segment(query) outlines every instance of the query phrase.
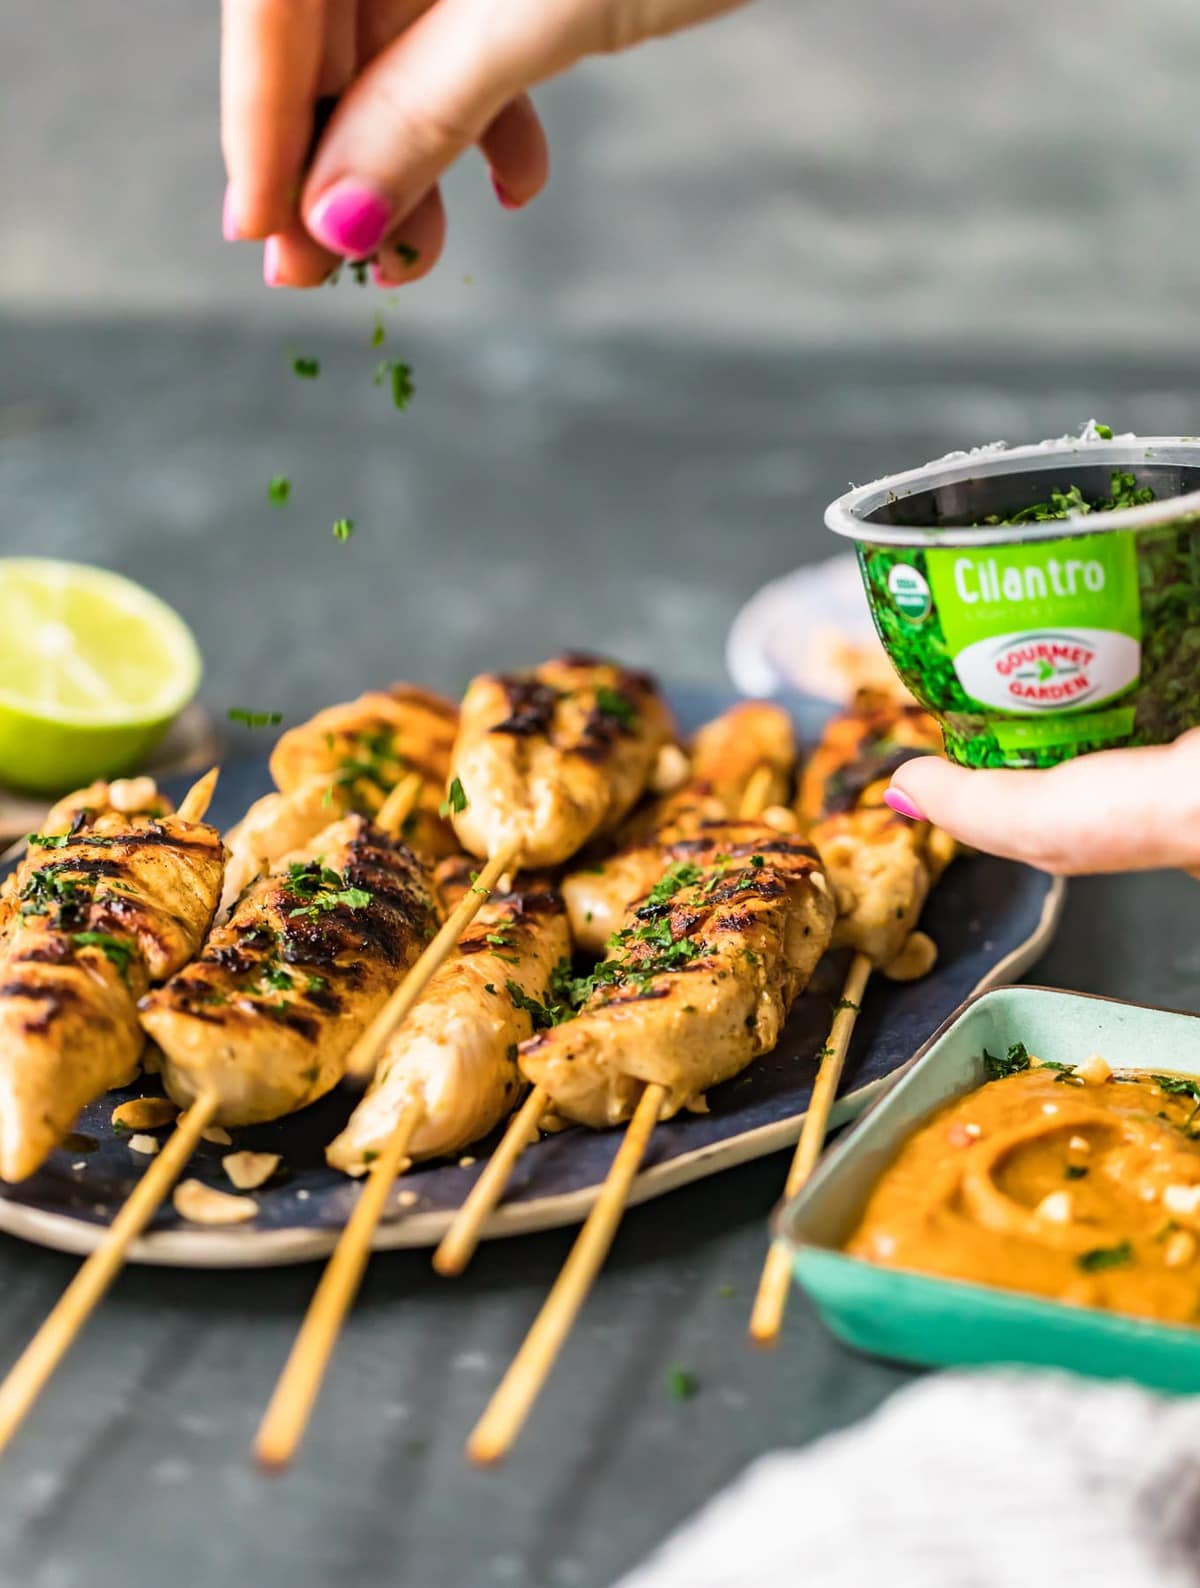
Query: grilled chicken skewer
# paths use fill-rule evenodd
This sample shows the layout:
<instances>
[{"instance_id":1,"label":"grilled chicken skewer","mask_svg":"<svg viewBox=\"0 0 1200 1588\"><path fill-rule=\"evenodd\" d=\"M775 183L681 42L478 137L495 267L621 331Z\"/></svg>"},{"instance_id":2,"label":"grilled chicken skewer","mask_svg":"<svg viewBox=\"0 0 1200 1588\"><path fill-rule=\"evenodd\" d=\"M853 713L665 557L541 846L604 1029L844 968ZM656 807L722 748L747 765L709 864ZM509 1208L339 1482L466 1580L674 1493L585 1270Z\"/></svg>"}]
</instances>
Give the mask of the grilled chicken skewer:
<instances>
[{"instance_id":1,"label":"grilled chicken skewer","mask_svg":"<svg viewBox=\"0 0 1200 1588\"><path fill-rule=\"evenodd\" d=\"M351 1175L363 1174L377 1156L413 1100L421 1104L421 1119L409 1142L408 1155L412 1160L448 1155L487 1135L510 1112L523 1086L516 1061L517 1046L533 1033L532 1009L548 1001L554 971L570 954L570 941L562 898L548 884L531 881L518 892L493 896L460 938L456 952L434 976L409 1020L395 1033L383 1053L375 1077L341 1134L326 1149L327 1162ZM455 872L464 892L469 885L459 862L449 862Z\"/></svg>"},{"instance_id":2,"label":"grilled chicken skewer","mask_svg":"<svg viewBox=\"0 0 1200 1588\"><path fill-rule=\"evenodd\" d=\"M776 1043L790 1005L802 991L829 942L835 911L816 853L795 835L781 834L758 822L717 823L676 847L685 850L645 901L635 905L609 959L598 968L579 1016L533 1036L520 1048L519 1061L526 1076L549 1092L558 1113L594 1127L629 1118L630 1126L604 1188L541 1312L469 1441L468 1452L477 1462L495 1462L511 1448L609 1248L653 1125L736 1073Z\"/></svg>"},{"instance_id":3,"label":"grilled chicken skewer","mask_svg":"<svg viewBox=\"0 0 1200 1588\"><path fill-rule=\"evenodd\" d=\"M516 1061L518 1044L533 1031L533 1014L547 1000L557 966L568 964L569 936L561 896L533 878L521 892L492 896L460 937L456 952L434 975L411 1017L388 1041L373 1082L345 1128L326 1150L329 1163L353 1175L371 1175L317 1288L259 1430L255 1450L261 1463L276 1471L290 1462L304 1433L342 1324L358 1289L389 1188L407 1161L450 1153L485 1135L510 1112L523 1086ZM438 879L444 899L469 889L469 874L458 860L440 866Z\"/></svg>"},{"instance_id":4,"label":"grilled chicken skewer","mask_svg":"<svg viewBox=\"0 0 1200 1588\"><path fill-rule=\"evenodd\" d=\"M228 839L230 855L222 908L231 909L246 886L284 855L306 844L338 817L354 813L375 817L390 791L409 773L420 775L420 793L401 836L422 854L438 857L456 849L455 837L438 810L448 778L449 761L457 726L457 707L441 697L412 685L397 684L385 691L371 691L350 702L328 708L280 737L269 763L277 789L254 803Z\"/></svg>"},{"instance_id":5,"label":"grilled chicken skewer","mask_svg":"<svg viewBox=\"0 0 1200 1588\"><path fill-rule=\"evenodd\" d=\"M671 845L698 833L706 822L740 814L748 819L763 815L773 801L786 797L795 756L795 739L790 717L773 704L744 701L700 729L693 740L690 774L681 787L634 813L619 831L617 853L569 873L562 886L576 945L599 952L621 925L629 907L653 888L671 862ZM551 1103L547 1090L535 1084L435 1253L434 1267L447 1277L461 1273L474 1253L484 1227L501 1200L520 1153L534 1140Z\"/></svg>"},{"instance_id":6,"label":"grilled chicken skewer","mask_svg":"<svg viewBox=\"0 0 1200 1588\"><path fill-rule=\"evenodd\" d=\"M341 1080L349 1049L434 932L439 916L431 875L416 854L356 814L332 824L246 889L228 921L215 927L199 956L142 1003L142 1024L161 1050L163 1082L170 1096L183 1107L208 1094L217 1098L212 1119L228 1127L275 1119L317 1100Z\"/></svg>"},{"instance_id":7,"label":"grilled chicken skewer","mask_svg":"<svg viewBox=\"0 0 1200 1588\"><path fill-rule=\"evenodd\" d=\"M938 829L900 817L883 804L883 796L892 772L912 755L941 752L940 729L922 708L871 690L860 690L849 710L830 721L802 779L797 809L820 853L836 895L839 913L832 946L853 948L853 956L784 1188L786 1199L797 1195L819 1158L857 1016L873 967L894 979L914 979L930 970L937 954L934 943L915 927L930 891L955 853L954 840ZM759 1345L773 1345L780 1333L790 1284L791 1259L786 1247L776 1241L766 1259L750 1321L750 1337Z\"/></svg>"},{"instance_id":8,"label":"grilled chicken skewer","mask_svg":"<svg viewBox=\"0 0 1200 1588\"><path fill-rule=\"evenodd\" d=\"M12 1184L33 1173L69 1131L82 1107L109 1089L127 1084L137 1072L144 1040L137 1019L137 1000L150 984L170 976L195 953L212 918L220 891L224 852L217 830L200 822L214 779L205 779L185 810L175 815L149 778L93 786L55 806L6 888L0 967L0 1177Z\"/></svg>"},{"instance_id":9,"label":"grilled chicken skewer","mask_svg":"<svg viewBox=\"0 0 1200 1588\"><path fill-rule=\"evenodd\" d=\"M104 924L79 931L65 920L44 928L38 947L51 957L22 956L24 926L10 924L3 953L5 977L19 974L20 967L52 967L62 979L40 1000L46 1028L52 1028L62 1007L75 1012L74 999L89 1000L82 977L96 977L101 965L90 952L86 968L75 963L76 980L67 982L71 959L58 957L64 938L100 938L72 948L96 949L123 976L122 993L127 1007L116 1025L101 1022L61 1034L83 1046L107 1044L113 1074L124 1062L135 986L174 967L196 945L216 907L225 853L216 830L201 824L218 776L214 770L192 787L172 816L148 780L95 786L52 812L49 826L62 843L34 846L60 858L64 869L50 873L22 868L17 884L18 899L33 877L46 879L34 885L29 898L38 904L47 892L57 896L60 912L84 912L88 922ZM174 1136L130 1196L100 1245L85 1262L0 1387L0 1452L6 1447L56 1367L118 1271L130 1246L145 1227L200 1136L204 1116L197 1116ZM54 1083L70 1087L61 1064L54 1064ZM108 981L105 1000L115 1009L115 987ZM142 1044L134 1016L130 1046ZM95 1084L110 1085L96 1066ZM15 1002L27 996L28 984L23 982ZM45 1048L32 1057L46 1059Z\"/></svg>"},{"instance_id":10,"label":"grilled chicken skewer","mask_svg":"<svg viewBox=\"0 0 1200 1588\"><path fill-rule=\"evenodd\" d=\"M684 786L633 815L617 835L615 850L571 871L562 883L575 945L584 952L601 953L632 902L649 892L663 871L663 845L697 832L704 821L739 815L748 792L753 794L752 816L785 802L798 751L790 715L770 702L749 701L738 704L700 729L692 742L690 776Z\"/></svg>"},{"instance_id":11,"label":"grilled chicken skewer","mask_svg":"<svg viewBox=\"0 0 1200 1588\"><path fill-rule=\"evenodd\" d=\"M467 850L487 859L470 894L456 909L352 1052L348 1072L359 1077L369 1076L392 1033L409 1014L433 975L455 948L460 935L502 877L512 871L558 865L588 841L616 826L635 804L649 782L661 748L672 738L670 715L652 679L596 658L573 655L551 660L528 674L505 676L483 675L470 684L460 712L460 725L451 760L450 806L456 831Z\"/></svg>"}]
</instances>

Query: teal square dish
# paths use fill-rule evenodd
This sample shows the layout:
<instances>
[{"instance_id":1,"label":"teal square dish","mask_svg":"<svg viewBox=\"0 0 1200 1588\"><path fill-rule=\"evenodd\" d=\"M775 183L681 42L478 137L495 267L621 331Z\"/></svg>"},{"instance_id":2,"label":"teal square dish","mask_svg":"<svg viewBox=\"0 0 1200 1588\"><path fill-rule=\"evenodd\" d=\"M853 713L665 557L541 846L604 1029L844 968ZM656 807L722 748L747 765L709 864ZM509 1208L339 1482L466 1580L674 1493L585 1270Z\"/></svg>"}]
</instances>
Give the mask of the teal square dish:
<instances>
[{"instance_id":1,"label":"teal square dish","mask_svg":"<svg viewBox=\"0 0 1200 1588\"><path fill-rule=\"evenodd\" d=\"M1002 1053L1015 1041L1063 1063L1077 1063L1099 1051L1115 1069L1200 1075L1200 1016L1039 987L1015 986L989 991L967 1001L913 1058L887 1092L827 1156L807 1186L777 1216L777 1234L792 1246L794 1275L834 1335L852 1347L881 1357L923 1365L1024 1364L1065 1368L1094 1377L1131 1379L1158 1390L1200 1392L1200 1329L1060 1303L1004 1289L877 1266L838 1250L852 1229L875 1183L906 1140L938 1108L984 1083L983 1048Z\"/></svg>"}]
</instances>

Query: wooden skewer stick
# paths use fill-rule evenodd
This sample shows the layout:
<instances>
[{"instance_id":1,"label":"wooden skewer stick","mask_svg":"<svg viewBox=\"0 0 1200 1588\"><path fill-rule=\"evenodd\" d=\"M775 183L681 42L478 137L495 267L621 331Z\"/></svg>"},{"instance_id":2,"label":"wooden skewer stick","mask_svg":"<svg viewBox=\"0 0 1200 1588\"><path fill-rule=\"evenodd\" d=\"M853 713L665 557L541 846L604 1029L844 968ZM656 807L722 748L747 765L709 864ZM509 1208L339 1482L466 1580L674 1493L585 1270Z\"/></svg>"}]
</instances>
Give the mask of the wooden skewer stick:
<instances>
[{"instance_id":1,"label":"wooden skewer stick","mask_svg":"<svg viewBox=\"0 0 1200 1588\"><path fill-rule=\"evenodd\" d=\"M850 1040L872 967L871 959L858 952L853 958L814 1084L812 1095L784 1188L785 1200L794 1197L808 1180L819 1159ZM791 1252L783 1240L774 1240L765 1261L750 1321L750 1338L760 1346L774 1346L780 1333L789 1292L792 1265Z\"/></svg>"},{"instance_id":2,"label":"wooden skewer stick","mask_svg":"<svg viewBox=\"0 0 1200 1588\"><path fill-rule=\"evenodd\" d=\"M87 1258L0 1387L0 1453L7 1446L54 1371L119 1272L134 1241L140 1236L183 1170L219 1104L216 1092L203 1093L180 1120L169 1140L148 1167L95 1251Z\"/></svg>"},{"instance_id":3,"label":"wooden skewer stick","mask_svg":"<svg viewBox=\"0 0 1200 1588\"><path fill-rule=\"evenodd\" d=\"M410 773L397 784L388 794L374 819L376 825L385 832L394 835L401 833L405 823L415 810L423 785L420 773Z\"/></svg>"},{"instance_id":4,"label":"wooden skewer stick","mask_svg":"<svg viewBox=\"0 0 1200 1588\"><path fill-rule=\"evenodd\" d=\"M371 1251L372 1236L383 1213L392 1184L405 1165L408 1147L425 1111L422 1100L411 1101L373 1165L334 1252L323 1273L259 1429L254 1449L260 1465L277 1472L289 1466L301 1441L321 1387L324 1374L345 1317L359 1288Z\"/></svg>"},{"instance_id":5,"label":"wooden skewer stick","mask_svg":"<svg viewBox=\"0 0 1200 1588\"><path fill-rule=\"evenodd\" d=\"M351 1051L347 1061L347 1077L363 1079L371 1074L383 1049L393 1033L413 1009L431 978L455 949L459 938L503 876L515 868L519 855L515 843L489 860L468 892L455 908Z\"/></svg>"},{"instance_id":6,"label":"wooden skewer stick","mask_svg":"<svg viewBox=\"0 0 1200 1588\"><path fill-rule=\"evenodd\" d=\"M511 1118L504 1134L434 1254L433 1267L443 1277L456 1277L464 1271L476 1250L484 1226L501 1199L520 1155L536 1136L550 1101L548 1093L539 1084L530 1091L519 1110Z\"/></svg>"},{"instance_id":7,"label":"wooden skewer stick","mask_svg":"<svg viewBox=\"0 0 1200 1588\"><path fill-rule=\"evenodd\" d=\"M181 820L197 823L202 820L210 805L220 773L220 766L215 766L195 782L184 796L178 809L177 815Z\"/></svg>"},{"instance_id":8,"label":"wooden skewer stick","mask_svg":"<svg viewBox=\"0 0 1200 1588\"><path fill-rule=\"evenodd\" d=\"M667 1090L653 1082L645 1087L598 1197L539 1314L469 1440L466 1452L474 1462L487 1465L501 1460L512 1447L611 1246L624 1211L628 1194L660 1114Z\"/></svg>"},{"instance_id":9,"label":"wooden skewer stick","mask_svg":"<svg viewBox=\"0 0 1200 1588\"><path fill-rule=\"evenodd\" d=\"M432 1266L445 1277L456 1277L465 1270L476 1250L484 1227L500 1202L517 1161L523 1151L536 1137L540 1122L551 1102L543 1087L535 1086L520 1109L511 1119L503 1137L435 1252ZM739 818L753 819L761 815L769 801L774 785L774 771L764 763L751 773L739 803Z\"/></svg>"}]
</instances>

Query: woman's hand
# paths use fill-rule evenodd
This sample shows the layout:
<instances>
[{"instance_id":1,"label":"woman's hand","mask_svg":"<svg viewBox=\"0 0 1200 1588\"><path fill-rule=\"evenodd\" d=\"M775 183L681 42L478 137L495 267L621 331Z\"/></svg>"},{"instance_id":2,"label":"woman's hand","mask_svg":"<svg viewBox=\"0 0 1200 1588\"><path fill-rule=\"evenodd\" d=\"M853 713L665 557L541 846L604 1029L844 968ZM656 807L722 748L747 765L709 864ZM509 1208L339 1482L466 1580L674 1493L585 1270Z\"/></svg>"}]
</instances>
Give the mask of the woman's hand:
<instances>
[{"instance_id":1,"label":"woman's hand","mask_svg":"<svg viewBox=\"0 0 1200 1588\"><path fill-rule=\"evenodd\" d=\"M931 756L907 761L894 775L885 799L901 815L927 818L973 848L1023 861L1055 874L1079 874L1173 867L1200 872L1200 732L1197 728L1165 747L1115 750L1088 755L1043 771L968 770Z\"/></svg>"},{"instance_id":2,"label":"woman's hand","mask_svg":"<svg viewBox=\"0 0 1200 1588\"><path fill-rule=\"evenodd\" d=\"M518 209L539 193L548 175L545 135L525 91L588 55L615 51L732 9L742 0L223 0L222 137L228 177L224 224L227 238L265 239L264 274L269 284L307 286L320 283L341 258L376 258L375 278L386 286L413 280L431 268L442 248L446 223L437 180L465 149L477 143L489 165L500 203ZM305 170L318 101L338 95L338 105Z\"/></svg>"}]
</instances>

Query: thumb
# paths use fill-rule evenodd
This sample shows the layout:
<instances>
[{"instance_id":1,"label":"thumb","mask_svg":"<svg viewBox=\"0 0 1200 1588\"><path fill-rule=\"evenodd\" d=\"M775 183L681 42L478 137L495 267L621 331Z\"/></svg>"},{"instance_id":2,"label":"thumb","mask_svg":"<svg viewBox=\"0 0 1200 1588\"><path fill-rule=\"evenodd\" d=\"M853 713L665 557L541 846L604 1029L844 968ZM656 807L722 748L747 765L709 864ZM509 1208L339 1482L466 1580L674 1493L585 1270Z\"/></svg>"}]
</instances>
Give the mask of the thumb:
<instances>
[{"instance_id":1,"label":"thumb","mask_svg":"<svg viewBox=\"0 0 1200 1588\"><path fill-rule=\"evenodd\" d=\"M1052 873L1079 874L1172 867L1200 867L1200 730L1194 730L1168 746L1107 751L1079 757L1047 770L969 770L931 756L908 761L895 773L885 799L902 814L928 819L974 849L1027 862Z\"/></svg>"},{"instance_id":2,"label":"thumb","mask_svg":"<svg viewBox=\"0 0 1200 1588\"><path fill-rule=\"evenodd\" d=\"M570 5L561 0L517 0L505 7L483 0L438 0L376 57L343 96L320 145L302 194L301 211L311 235L333 252L353 258L367 258L437 182L444 169L479 139L506 105L531 84L563 68L587 49L590 6Z\"/></svg>"}]
</instances>

